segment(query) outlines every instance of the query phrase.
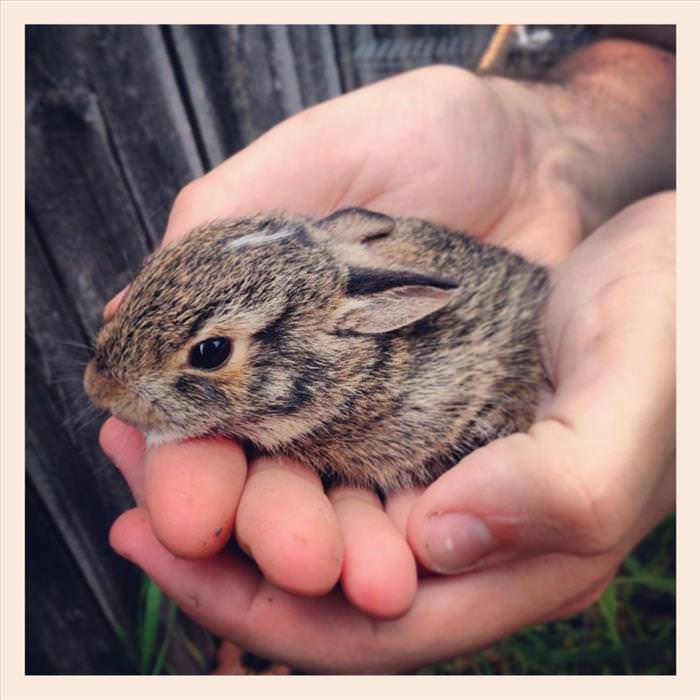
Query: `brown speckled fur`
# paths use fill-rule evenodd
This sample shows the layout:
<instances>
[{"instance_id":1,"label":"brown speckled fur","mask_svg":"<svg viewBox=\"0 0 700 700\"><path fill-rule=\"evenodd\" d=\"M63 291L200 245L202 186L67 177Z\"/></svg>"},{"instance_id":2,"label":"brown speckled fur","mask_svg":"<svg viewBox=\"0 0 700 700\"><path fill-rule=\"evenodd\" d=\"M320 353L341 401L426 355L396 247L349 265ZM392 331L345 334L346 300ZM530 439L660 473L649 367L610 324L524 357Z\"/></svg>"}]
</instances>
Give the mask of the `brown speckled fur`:
<instances>
[{"instance_id":1,"label":"brown speckled fur","mask_svg":"<svg viewBox=\"0 0 700 700\"><path fill-rule=\"evenodd\" d=\"M116 314L96 336L94 358L86 370L85 385L94 402L144 430L152 443L210 434L222 434L245 440L264 453L283 453L311 465L330 480L375 487L385 492L403 486L428 483L470 451L499 436L529 428L543 379L538 340L540 320L549 285L546 271L509 252L415 219L395 219L362 210L345 210L319 222L280 213L209 224L147 259ZM206 371L188 365L189 348L204 339L224 335L234 340L233 356L221 369ZM395 315L424 315L395 329L381 330ZM389 300L394 306L372 311L371 299ZM435 309L423 314L421 304Z\"/></svg>"}]
</instances>

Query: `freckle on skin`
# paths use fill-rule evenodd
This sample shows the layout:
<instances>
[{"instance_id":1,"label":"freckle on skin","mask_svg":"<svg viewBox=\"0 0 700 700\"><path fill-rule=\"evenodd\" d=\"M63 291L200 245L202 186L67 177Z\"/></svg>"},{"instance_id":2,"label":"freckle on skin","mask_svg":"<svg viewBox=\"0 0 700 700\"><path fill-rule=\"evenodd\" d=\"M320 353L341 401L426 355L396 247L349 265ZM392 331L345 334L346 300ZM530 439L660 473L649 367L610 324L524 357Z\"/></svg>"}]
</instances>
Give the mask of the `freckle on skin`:
<instances>
[{"instance_id":1,"label":"freckle on skin","mask_svg":"<svg viewBox=\"0 0 700 700\"><path fill-rule=\"evenodd\" d=\"M223 528L219 527L214 533L214 537L216 537L220 536L223 530Z\"/></svg>"}]
</instances>

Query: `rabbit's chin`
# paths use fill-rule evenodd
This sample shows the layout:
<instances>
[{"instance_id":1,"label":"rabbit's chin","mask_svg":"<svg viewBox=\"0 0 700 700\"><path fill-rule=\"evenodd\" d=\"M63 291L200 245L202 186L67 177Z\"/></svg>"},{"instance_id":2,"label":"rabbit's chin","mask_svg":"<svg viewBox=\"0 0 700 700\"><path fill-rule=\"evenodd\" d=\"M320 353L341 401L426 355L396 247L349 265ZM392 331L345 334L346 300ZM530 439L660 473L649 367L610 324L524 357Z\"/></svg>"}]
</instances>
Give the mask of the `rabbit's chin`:
<instances>
[{"instance_id":1,"label":"rabbit's chin","mask_svg":"<svg viewBox=\"0 0 700 700\"><path fill-rule=\"evenodd\" d=\"M147 449L152 449L166 444L178 442L193 436L188 435L182 431L177 429L163 429L161 430L149 430L144 432Z\"/></svg>"}]
</instances>

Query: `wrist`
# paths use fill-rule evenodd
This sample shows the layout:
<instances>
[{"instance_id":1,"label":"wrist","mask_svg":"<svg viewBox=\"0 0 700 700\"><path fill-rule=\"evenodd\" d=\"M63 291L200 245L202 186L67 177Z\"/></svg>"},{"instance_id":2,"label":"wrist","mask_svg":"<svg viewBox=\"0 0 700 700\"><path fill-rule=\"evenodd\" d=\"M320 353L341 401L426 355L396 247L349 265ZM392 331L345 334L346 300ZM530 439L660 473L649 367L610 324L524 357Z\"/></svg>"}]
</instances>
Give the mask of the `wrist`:
<instances>
[{"instance_id":1,"label":"wrist","mask_svg":"<svg viewBox=\"0 0 700 700\"><path fill-rule=\"evenodd\" d=\"M528 82L496 77L486 79L508 110L520 145L520 172L513 177L527 178L530 190L554 193L561 198L568 198L578 212L582 234L587 234L629 203L654 192L675 187L675 63L672 55L654 48L626 41L602 41L567 58L549 74L547 82Z\"/></svg>"},{"instance_id":2,"label":"wrist","mask_svg":"<svg viewBox=\"0 0 700 700\"><path fill-rule=\"evenodd\" d=\"M583 146L568 134L565 127L551 108L541 86L527 82L494 76L486 78L492 90L497 94L509 115L510 127L518 145L516 161L512 172L511 205L526 209L530 206L543 209L555 209L563 202L576 220L570 224L577 232L574 236L579 239L591 230L591 224L597 213L593 211L586 199L584 182L589 178L582 178L582 172L591 166L587 163Z\"/></svg>"}]
</instances>

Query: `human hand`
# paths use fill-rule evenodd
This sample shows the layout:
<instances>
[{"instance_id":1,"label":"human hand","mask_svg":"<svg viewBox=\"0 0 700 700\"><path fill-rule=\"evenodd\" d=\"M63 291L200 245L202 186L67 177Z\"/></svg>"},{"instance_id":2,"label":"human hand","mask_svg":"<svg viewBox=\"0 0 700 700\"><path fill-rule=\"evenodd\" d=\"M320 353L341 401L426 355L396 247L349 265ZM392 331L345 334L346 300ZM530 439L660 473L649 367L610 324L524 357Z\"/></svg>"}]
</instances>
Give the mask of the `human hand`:
<instances>
[{"instance_id":1,"label":"human hand","mask_svg":"<svg viewBox=\"0 0 700 700\"><path fill-rule=\"evenodd\" d=\"M591 556L617 549L639 523L650 528L656 512L668 513L674 504L675 417L674 193L664 193L638 202L617 215L580 246L552 272L552 290L545 317L544 358L553 393L540 405L536 422L526 434L516 434L496 441L471 454L429 487L412 512L407 531L415 553L429 570L451 573L551 551Z\"/></svg>"},{"instance_id":2,"label":"human hand","mask_svg":"<svg viewBox=\"0 0 700 700\"><path fill-rule=\"evenodd\" d=\"M175 558L157 541L142 507L125 513L114 525L110 539L116 550L144 569L187 613L203 625L257 653L303 668L339 672L376 672L399 671L480 648L521 627L570 615L586 607L603 591L624 555L671 510L674 500L674 355L674 195L665 193L642 201L623 211L580 245L553 273L553 289L546 319L546 362L554 391L530 432L501 439L473 453L431 485L414 506L409 519L409 536L419 556L429 567L457 571L464 562L455 561L456 546L447 565L434 566L434 553L422 537L432 512L478 514L496 538L500 566L483 566L455 576L421 579L412 607L400 619L377 621L353 607L339 591L312 598L293 595L266 580L243 555L228 550L200 563ZM137 430L113 424L103 432L103 446L123 471L139 503L144 491L143 444Z\"/></svg>"},{"instance_id":3,"label":"human hand","mask_svg":"<svg viewBox=\"0 0 700 700\"><path fill-rule=\"evenodd\" d=\"M518 111L490 84L460 69L441 67L409 73L324 104L287 121L183 191L174 206L165 238L166 243L198 225L205 211L207 218L242 215L263 207L291 209L319 217L345 205L360 205L392 213L419 216L505 243L543 260L560 258L581 236L575 192L563 182L548 182L546 175L531 179L535 155L527 148L530 140ZM239 507L245 462L232 446L229 471L219 465L220 445L215 453L205 444L195 460L191 442L188 447L169 447L149 453L147 505L155 531L163 543L182 556L208 556L223 545L237 515L235 531L239 544L250 552L270 580L292 592L314 594L325 592L337 582L343 560L343 583L350 600L375 615L399 615L411 604L416 585L415 563L401 532L411 494L393 496L384 510L375 495L355 489L334 489L330 506L316 476L303 466L283 461L259 463L250 471ZM539 139L538 163L560 147ZM557 235L543 238L545 216L556 227ZM326 513L323 521L310 523L308 513ZM303 556L298 542L303 540L308 557ZM555 128L549 136L555 145L558 135ZM212 506L227 497L218 509Z\"/></svg>"},{"instance_id":4,"label":"human hand","mask_svg":"<svg viewBox=\"0 0 700 700\"><path fill-rule=\"evenodd\" d=\"M205 217L242 215L258 208L284 208L318 216L348 204L417 216L469 231L548 263L558 260L582 237L585 220L596 221L582 193L586 190L567 167L581 155L546 108L509 81L484 81L456 68L432 68L401 76L320 106L282 124L260 140L183 191L173 210L165 240L181 235ZM300 465L261 463L252 467L235 524L239 543L251 553L270 581L297 593L317 594L331 587L337 579L344 547L343 584L347 597L364 610L380 616L398 615L410 605L415 589L415 572L408 549L396 531L403 532L414 494L400 493L388 500L384 511L375 497L353 489L332 493L335 515L315 476ZM216 478L209 480L210 488L193 487L209 472L204 452L196 463L175 448L150 454L150 498L152 522L161 539L174 551L190 557L214 552L224 538L212 539L204 505L219 494ZM171 518L175 494L192 496L199 496L184 518ZM220 519L230 530L241 492L235 485L229 492L228 510ZM231 470L245 470L239 452L231 452ZM325 520L310 523L306 513L326 514ZM590 161L582 170L596 174ZM272 495L266 485L276 486Z\"/></svg>"}]
</instances>

